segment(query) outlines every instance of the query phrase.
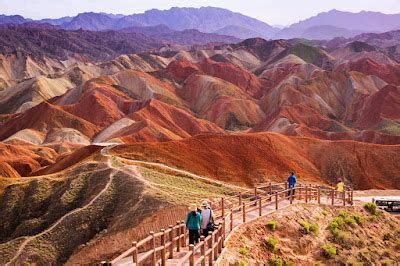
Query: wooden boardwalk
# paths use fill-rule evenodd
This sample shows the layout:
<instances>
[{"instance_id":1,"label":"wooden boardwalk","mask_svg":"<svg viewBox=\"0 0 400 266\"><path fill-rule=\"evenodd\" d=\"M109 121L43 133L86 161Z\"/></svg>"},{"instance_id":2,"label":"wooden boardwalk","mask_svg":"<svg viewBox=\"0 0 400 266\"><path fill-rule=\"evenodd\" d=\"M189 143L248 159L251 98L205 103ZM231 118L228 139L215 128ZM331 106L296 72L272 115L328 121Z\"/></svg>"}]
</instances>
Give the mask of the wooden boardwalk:
<instances>
[{"instance_id":1,"label":"wooden boardwalk","mask_svg":"<svg viewBox=\"0 0 400 266\"><path fill-rule=\"evenodd\" d=\"M110 262L104 262L101 264L116 265L159 265L163 266L198 265L202 266L215 264L223 249L224 243L227 237L240 225L269 214L292 204L301 203L312 203L326 205L337 205L341 206L352 205L353 201L353 190L345 188L344 192L340 192L333 189L316 186L299 184L295 189L288 189L286 183L271 184L271 183L267 185L260 185L251 190L245 191L229 198L222 198L218 204L213 207L216 218L215 218L218 228L211 234L207 238L201 237L201 241L196 245L188 245L188 240L187 231L183 222L178 220L177 225L164 229L157 233L151 232L149 236L138 242L133 242L131 248ZM290 193L295 193L295 196L290 196Z\"/></svg>"}]
</instances>

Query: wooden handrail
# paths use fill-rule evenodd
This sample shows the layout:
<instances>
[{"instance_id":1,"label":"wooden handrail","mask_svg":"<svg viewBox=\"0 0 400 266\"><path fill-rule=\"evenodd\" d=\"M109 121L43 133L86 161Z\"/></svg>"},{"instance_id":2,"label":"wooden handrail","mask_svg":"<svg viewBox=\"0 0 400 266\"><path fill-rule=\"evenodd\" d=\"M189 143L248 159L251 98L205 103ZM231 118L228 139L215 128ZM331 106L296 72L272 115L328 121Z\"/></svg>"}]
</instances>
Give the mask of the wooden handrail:
<instances>
[{"instance_id":1,"label":"wooden handrail","mask_svg":"<svg viewBox=\"0 0 400 266\"><path fill-rule=\"evenodd\" d=\"M332 204L334 204L336 194L344 207L348 201L351 205L353 201L353 193L351 189L345 188L342 193L334 189L329 189L310 184L298 184L296 188L287 188L286 183L271 183L266 186L258 186L253 189L238 193L237 195L226 198L221 198L221 210L223 215L219 216L216 229L206 238L202 237L200 242L196 245L190 245L190 251L180 259L178 265L183 265L189 260L190 265L198 263L205 264L208 257L209 263L216 259L222 250L226 235L225 229L228 223L229 232L231 232L235 226L233 222L235 218L242 216L242 220L244 224L247 219L247 213L258 210L259 216L262 216L262 209L267 206L275 204L275 209L279 209L279 201L290 199L290 205L295 197L304 197L305 202L316 200L320 205L322 196L332 200ZM160 255L161 265L165 265L166 257L170 258L174 258L174 248L178 253L181 247L186 246L186 234L185 225L183 221L178 221L176 226L170 225L168 229L163 229L146 237L138 242L132 242L132 247L113 260L112 259L111 264L115 264L124 258L132 254L133 263L138 264L152 257L152 266L158 263L158 255ZM237 198L237 206L229 208L223 208L228 199L232 199L233 197ZM194 261L194 255L199 248L201 251L201 257ZM138 250L148 247L151 249L142 252L139 259ZM274 192L273 187L283 186L285 187ZM246 194L253 191L253 196ZM261 189L269 188L268 192ZM242 197L245 193L247 197ZM292 192L296 193L293 196Z\"/></svg>"}]
</instances>

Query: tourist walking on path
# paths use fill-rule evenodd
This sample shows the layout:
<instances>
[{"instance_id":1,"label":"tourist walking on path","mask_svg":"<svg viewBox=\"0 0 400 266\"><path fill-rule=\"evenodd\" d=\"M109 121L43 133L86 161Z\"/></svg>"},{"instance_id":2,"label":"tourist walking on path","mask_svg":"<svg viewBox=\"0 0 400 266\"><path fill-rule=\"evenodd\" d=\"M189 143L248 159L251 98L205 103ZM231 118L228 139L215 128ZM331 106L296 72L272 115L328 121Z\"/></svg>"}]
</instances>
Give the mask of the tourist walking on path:
<instances>
[{"instance_id":1,"label":"tourist walking on path","mask_svg":"<svg viewBox=\"0 0 400 266\"><path fill-rule=\"evenodd\" d=\"M287 180L288 184L288 188L290 189L288 192L288 196L294 196L295 194L295 188L297 180L296 176L295 176L294 172L291 172L291 173Z\"/></svg>"},{"instance_id":2,"label":"tourist walking on path","mask_svg":"<svg viewBox=\"0 0 400 266\"><path fill-rule=\"evenodd\" d=\"M199 243L200 233L200 224L202 217L202 216L197 210L197 206L194 204L192 204L189 209L189 212L186 217L186 226L189 231L189 244L193 244Z\"/></svg>"},{"instance_id":3,"label":"tourist walking on path","mask_svg":"<svg viewBox=\"0 0 400 266\"><path fill-rule=\"evenodd\" d=\"M212 225L214 224L213 217L213 213L211 208L208 202L207 201L203 201L202 206L201 217L202 215L201 225L202 235L206 237L208 236L209 231L212 231L214 226Z\"/></svg>"},{"instance_id":4,"label":"tourist walking on path","mask_svg":"<svg viewBox=\"0 0 400 266\"><path fill-rule=\"evenodd\" d=\"M338 197L342 198L341 199L343 198L344 184L343 180L340 178L339 177L337 185Z\"/></svg>"}]
</instances>

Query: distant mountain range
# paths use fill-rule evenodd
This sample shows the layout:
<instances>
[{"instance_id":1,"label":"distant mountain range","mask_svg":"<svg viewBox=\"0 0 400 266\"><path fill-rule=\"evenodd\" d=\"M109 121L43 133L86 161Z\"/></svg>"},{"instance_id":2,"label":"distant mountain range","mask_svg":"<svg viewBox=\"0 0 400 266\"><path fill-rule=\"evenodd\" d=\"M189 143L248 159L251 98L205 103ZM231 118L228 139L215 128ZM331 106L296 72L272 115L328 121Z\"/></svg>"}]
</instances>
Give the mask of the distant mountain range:
<instances>
[{"instance_id":1,"label":"distant mountain range","mask_svg":"<svg viewBox=\"0 0 400 266\"><path fill-rule=\"evenodd\" d=\"M111 59L122 54L129 54L141 52L156 48L159 48L167 44L188 45L214 43L234 43L240 40L234 37L215 34L198 32L198 30L190 30L178 31L172 30L165 26L143 27L135 27L129 28L119 31L101 31L73 30L67 30L46 24L34 24L28 23L21 25L6 25L0 26L0 54L12 54L18 52L32 55L36 57L47 57L67 60L67 58L77 56L92 60L100 60Z\"/></svg>"},{"instance_id":2,"label":"distant mountain range","mask_svg":"<svg viewBox=\"0 0 400 266\"><path fill-rule=\"evenodd\" d=\"M179 8L175 7L168 10L161 10L153 9L140 14L124 15L118 15L103 13L81 13L74 17L66 17L55 19L46 19L35 21L37 23L46 23L69 30L76 30L81 29L94 31L117 30L123 30L127 28L151 27L163 25L174 31L195 30L205 33L210 33L233 36L237 38L244 39L255 37L260 37L268 39L282 39L299 38L327 40L337 37L344 37L349 38L364 33L380 33L400 29L400 14L385 14L377 12L364 12L354 13L335 10L322 13L284 28L271 26L264 22L226 9L212 7L190 8ZM0 15L0 24L20 24L34 21L18 16L10 16Z\"/></svg>"}]
</instances>

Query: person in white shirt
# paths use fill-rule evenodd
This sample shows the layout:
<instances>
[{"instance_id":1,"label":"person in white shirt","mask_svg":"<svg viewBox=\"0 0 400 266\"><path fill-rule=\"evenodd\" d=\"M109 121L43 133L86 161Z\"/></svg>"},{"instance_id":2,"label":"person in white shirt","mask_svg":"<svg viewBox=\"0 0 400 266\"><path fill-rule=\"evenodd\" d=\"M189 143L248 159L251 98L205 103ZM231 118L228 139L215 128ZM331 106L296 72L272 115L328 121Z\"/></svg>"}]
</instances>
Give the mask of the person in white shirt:
<instances>
[{"instance_id":1,"label":"person in white shirt","mask_svg":"<svg viewBox=\"0 0 400 266\"><path fill-rule=\"evenodd\" d=\"M210 230L211 232L211 226L209 226L213 224L213 213L209 204L207 201L203 201L202 205L202 209L201 214L202 215L201 226L203 236L207 237Z\"/></svg>"}]
</instances>

